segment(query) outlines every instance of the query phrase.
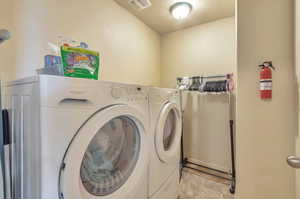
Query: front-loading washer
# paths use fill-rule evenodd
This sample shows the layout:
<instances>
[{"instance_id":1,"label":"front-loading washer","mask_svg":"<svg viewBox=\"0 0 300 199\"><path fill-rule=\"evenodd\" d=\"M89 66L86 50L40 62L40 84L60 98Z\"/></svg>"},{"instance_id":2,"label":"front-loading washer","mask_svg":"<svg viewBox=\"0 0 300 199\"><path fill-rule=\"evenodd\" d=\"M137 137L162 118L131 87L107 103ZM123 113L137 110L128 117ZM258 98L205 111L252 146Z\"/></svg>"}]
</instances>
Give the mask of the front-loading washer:
<instances>
[{"instance_id":1,"label":"front-loading washer","mask_svg":"<svg viewBox=\"0 0 300 199\"><path fill-rule=\"evenodd\" d=\"M150 124L150 153L149 180L149 197L153 199L170 199L177 198L178 195L179 183L180 159L182 126L181 99L179 90L175 89L153 88L149 88L149 102Z\"/></svg>"},{"instance_id":2,"label":"front-loading washer","mask_svg":"<svg viewBox=\"0 0 300 199\"><path fill-rule=\"evenodd\" d=\"M30 199L147 199L147 183L149 155L147 140L148 125L148 92L146 87L108 82L64 77L42 75L11 82L5 85L5 107L10 113L12 145L11 161L12 169L12 198Z\"/></svg>"}]
</instances>

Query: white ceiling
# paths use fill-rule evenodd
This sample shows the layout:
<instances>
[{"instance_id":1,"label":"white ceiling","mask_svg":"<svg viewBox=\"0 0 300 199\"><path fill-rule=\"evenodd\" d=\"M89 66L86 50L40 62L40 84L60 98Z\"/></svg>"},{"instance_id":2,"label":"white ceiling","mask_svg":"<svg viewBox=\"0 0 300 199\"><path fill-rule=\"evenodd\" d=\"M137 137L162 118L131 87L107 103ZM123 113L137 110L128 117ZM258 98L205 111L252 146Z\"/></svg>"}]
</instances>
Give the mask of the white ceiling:
<instances>
[{"instance_id":1,"label":"white ceiling","mask_svg":"<svg viewBox=\"0 0 300 199\"><path fill-rule=\"evenodd\" d=\"M138 10L134 7L128 3L128 0L115 0L117 3L139 18L141 20L147 25L158 32L162 34L172 32L181 29L205 23L228 17L234 16L235 12L235 0L151 0L152 6L143 10ZM180 1L190 2L193 6L193 11L189 17L181 21L177 21L170 15L169 10L170 6Z\"/></svg>"}]
</instances>

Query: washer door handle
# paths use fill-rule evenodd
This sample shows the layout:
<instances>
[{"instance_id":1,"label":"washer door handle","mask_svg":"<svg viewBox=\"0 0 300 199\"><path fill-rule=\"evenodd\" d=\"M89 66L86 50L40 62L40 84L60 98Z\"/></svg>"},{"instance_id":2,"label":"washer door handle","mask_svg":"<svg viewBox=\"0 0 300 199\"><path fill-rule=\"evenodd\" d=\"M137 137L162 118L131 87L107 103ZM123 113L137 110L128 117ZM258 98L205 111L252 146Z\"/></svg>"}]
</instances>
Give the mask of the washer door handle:
<instances>
[{"instance_id":1,"label":"washer door handle","mask_svg":"<svg viewBox=\"0 0 300 199\"><path fill-rule=\"evenodd\" d=\"M295 156L289 156L287 159L287 161L288 165L292 167L293 168L300 169L300 158L299 158Z\"/></svg>"},{"instance_id":2,"label":"washer door handle","mask_svg":"<svg viewBox=\"0 0 300 199\"><path fill-rule=\"evenodd\" d=\"M59 105L65 105L69 104L73 105L71 104L76 105L86 105L90 106L94 104L89 100L84 98L63 98L59 103Z\"/></svg>"}]
</instances>

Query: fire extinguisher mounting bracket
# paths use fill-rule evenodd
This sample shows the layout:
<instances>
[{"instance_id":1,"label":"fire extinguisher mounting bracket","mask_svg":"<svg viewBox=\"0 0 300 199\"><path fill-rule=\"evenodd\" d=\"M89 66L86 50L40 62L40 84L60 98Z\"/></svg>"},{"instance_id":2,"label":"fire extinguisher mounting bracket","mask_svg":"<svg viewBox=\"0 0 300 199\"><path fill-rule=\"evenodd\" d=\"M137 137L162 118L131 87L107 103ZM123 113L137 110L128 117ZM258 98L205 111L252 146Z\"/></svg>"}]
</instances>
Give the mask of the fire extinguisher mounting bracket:
<instances>
[{"instance_id":1,"label":"fire extinguisher mounting bracket","mask_svg":"<svg viewBox=\"0 0 300 199\"><path fill-rule=\"evenodd\" d=\"M259 65L259 67L264 68L268 67L274 69L272 70L276 70L274 66L273 65L272 61L266 61L264 62L262 63L264 64Z\"/></svg>"}]
</instances>

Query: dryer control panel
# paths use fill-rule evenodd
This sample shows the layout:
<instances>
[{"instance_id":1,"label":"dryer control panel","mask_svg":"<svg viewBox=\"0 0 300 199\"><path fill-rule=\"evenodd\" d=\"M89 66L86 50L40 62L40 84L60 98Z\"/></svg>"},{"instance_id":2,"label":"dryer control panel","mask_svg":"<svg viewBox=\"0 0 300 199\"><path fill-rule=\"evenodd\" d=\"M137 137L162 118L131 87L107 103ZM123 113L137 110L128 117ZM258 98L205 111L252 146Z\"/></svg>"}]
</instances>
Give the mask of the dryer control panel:
<instances>
[{"instance_id":1,"label":"dryer control panel","mask_svg":"<svg viewBox=\"0 0 300 199\"><path fill-rule=\"evenodd\" d=\"M166 98L169 100L171 100L175 98L175 100L178 96L179 98L179 91L168 91L166 95Z\"/></svg>"},{"instance_id":2,"label":"dryer control panel","mask_svg":"<svg viewBox=\"0 0 300 199\"><path fill-rule=\"evenodd\" d=\"M118 86L116 87L112 87L111 90L111 95L114 99L118 99L129 102L132 101L140 101L147 100L147 92L145 88L144 87L134 86L127 86L129 87L123 86Z\"/></svg>"}]
</instances>

